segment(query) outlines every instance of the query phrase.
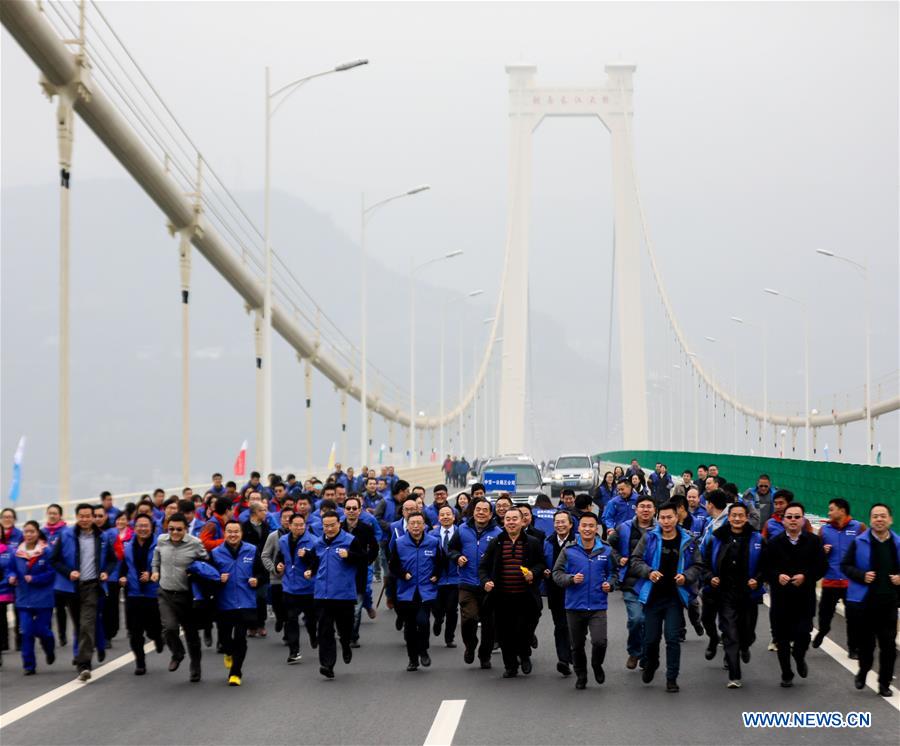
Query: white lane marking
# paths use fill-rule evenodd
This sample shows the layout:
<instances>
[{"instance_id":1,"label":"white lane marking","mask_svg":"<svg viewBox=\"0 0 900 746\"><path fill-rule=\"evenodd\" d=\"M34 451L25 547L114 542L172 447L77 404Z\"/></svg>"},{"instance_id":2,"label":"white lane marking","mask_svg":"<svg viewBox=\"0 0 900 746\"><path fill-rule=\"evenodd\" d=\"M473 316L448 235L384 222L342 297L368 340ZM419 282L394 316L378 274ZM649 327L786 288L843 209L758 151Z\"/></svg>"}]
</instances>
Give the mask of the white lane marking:
<instances>
[{"instance_id":1,"label":"white lane marking","mask_svg":"<svg viewBox=\"0 0 900 746\"><path fill-rule=\"evenodd\" d=\"M93 677L87 682L71 681L19 706L0 716L0 730L70 694L83 688L88 684L92 683L112 672L134 661L134 654L130 651L91 671ZM146 653L154 649L154 643L150 642L144 647Z\"/></svg>"},{"instance_id":2,"label":"white lane marking","mask_svg":"<svg viewBox=\"0 0 900 746\"><path fill-rule=\"evenodd\" d=\"M443 700L434 719L430 730L424 742L424 746L451 746L466 700Z\"/></svg>"},{"instance_id":3,"label":"white lane marking","mask_svg":"<svg viewBox=\"0 0 900 746\"><path fill-rule=\"evenodd\" d=\"M855 675L859 669L858 661L850 660L848 652L835 643L830 638L825 637L820 648L840 664L847 670ZM881 698L896 709L900 711L900 701L897 696L898 691L897 687L892 686L893 696ZM877 693L878 687L877 674L873 671L869 671L867 675L866 686ZM764 595L764 602L766 606L771 606L768 594ZM818 629L814 627L813 634L817 633Z\"/></svg>"}]
</instances>

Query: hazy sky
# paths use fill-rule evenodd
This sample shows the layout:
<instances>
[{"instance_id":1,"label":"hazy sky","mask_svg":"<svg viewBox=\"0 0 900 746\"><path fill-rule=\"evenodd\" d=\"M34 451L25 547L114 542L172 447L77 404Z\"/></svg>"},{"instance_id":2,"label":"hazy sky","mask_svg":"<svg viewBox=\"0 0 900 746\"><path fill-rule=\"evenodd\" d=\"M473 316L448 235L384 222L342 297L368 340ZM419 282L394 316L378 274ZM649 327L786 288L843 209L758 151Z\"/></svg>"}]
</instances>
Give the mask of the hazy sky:
<instances>
[{"instance_id":1,"label":"hazy sky","mask_svg":"<svg viewBox=\"0 0 900 746\"><path fill-rule=\"evenodd\" d=\"M733 343L740 344L738 387L761 405L758 337L727 320L734 314L770 324L770 408L802 409L802 320L793 307L762 295L764 285L789 290L810 304L813 406L830 410L834 395L854 391L854 405L862 402L863 282L846 268L813 253L823 247L869 263L873 309L873 376L878 379L898 369L898 12L896 3L171 3L102 3L110 22L212 164L236 191L262 189L263 66L271 65L274 85L363 56L369 66L312 82L287 103L275 119L273 184L327 214L355 241L358 237L360 192L378 198L426 181L433 191L381 213L369 234L369 248L389 266L404 272L412 254L423 258L461 247L467 254L428 279L448 287L497 289L505 231L508 132L505 64L524 60L537 65L539 82L569 84L604 82L603 64L621 59L636 63L634 135L637 167L651 234L680 320L694 348L730 382ZM565 323L567 342L601 367L606 363L612 198L608 134L597 120L560 119L543 122L535 139L531 261L533 306ZM53 182L56 166L53 109L39 93L36 69L4 30L2 34L2 186ZM123 170L79 121L74 168L76 179L127 178ZM648 347L662 346L655 290L645 282L634 298L646 308ZM897 462L897 414L879 423L887 460ZM329 278L303 278L326 308ZM668 363L650 352L647 365L658 374ZM261 199L247 209L261 219ZM703 341L708 334L722 341L718 348ZM355 268L335 267L336 277Z\"/></svg>"}]
</instances>

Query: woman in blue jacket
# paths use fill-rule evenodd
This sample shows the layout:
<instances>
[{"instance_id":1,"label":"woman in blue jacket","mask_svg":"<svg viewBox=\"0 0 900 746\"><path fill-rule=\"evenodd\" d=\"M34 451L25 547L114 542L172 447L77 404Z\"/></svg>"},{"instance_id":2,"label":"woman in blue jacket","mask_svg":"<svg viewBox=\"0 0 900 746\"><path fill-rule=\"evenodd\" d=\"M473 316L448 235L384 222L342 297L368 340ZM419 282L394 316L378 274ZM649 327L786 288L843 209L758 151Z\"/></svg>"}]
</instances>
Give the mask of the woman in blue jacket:
<instances>
[{"instance_id":1,"label":"woman in blue jacket","mask_svg":"<svg viewBox=\"0 0 900 746\"><path fill-rule=\"evenodd\" d=\"M221 587L217 596L219 638L223 645L225 667L229 669L228 686L241 686L242 666L247 650L247 630L256 623L256 589L258 581L254 571L257 547L242 540L242 527L239 521L231 520L226 523L224 531L224 542L211 552L211 562L220 573Z\"/></svg>"},{"instance_id":2,"label":"woman in blue jacket","mask_svg":"<svg viewBox=\"0 0 900 746\"><path fill-rule=\"evenodd\" d=\"M27 521L23 529L23 540L16 549L9 568L8 583L16 588L16 606L18 613L18 621L22 636L22 657L25 676L36 674L35 637L39 638L46 657L47 664L51 666L55 662L54 639L51 629L52 612L55 604L54 589L55 571L50 563L50 548L36 521Z\"/></svg>"}]
</instances>

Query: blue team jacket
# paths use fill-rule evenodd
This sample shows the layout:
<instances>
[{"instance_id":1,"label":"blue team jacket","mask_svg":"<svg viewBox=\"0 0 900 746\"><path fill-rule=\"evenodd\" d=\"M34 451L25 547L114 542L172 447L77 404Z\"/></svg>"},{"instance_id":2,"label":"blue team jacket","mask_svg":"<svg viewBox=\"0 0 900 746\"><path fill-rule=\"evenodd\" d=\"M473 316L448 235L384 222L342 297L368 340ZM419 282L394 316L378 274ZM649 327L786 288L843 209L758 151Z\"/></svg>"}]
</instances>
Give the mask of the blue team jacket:
<instances>
[{"instance_id":1,"label":"blue team jacket","mask_svg":"<svg viewBox=\"0 0 900 746\"><path fill-rule=\"evenodd\" d=\"M394 550L405 573L410 573L412 577L407 581L403 575L397 576L397 601L412 601L417 590L422 601L433 601L437 595L437 584L431 582L431 578L437 575L441 549L439 539L428 533L424 534L418 546L413 540L410 534L407 532L395 542Z\"/></svg>"},{"instance_id":2,"label":"blue team jacket","mask_svg":"<svg viewBox=\"0 0 900 746\"><path fill-rule=\"evenodd\" d=\"M211 562L220 573L228 573L229 577L226 583L222 585L217 595L217 606L220 611L243 609L255 609L257 605L256 598L256 589L250 586L248 582L250 578L254 577L254 569L257 547L247 542L241 542L236 557L232 555L227 545L223 543L214 549L211 554Z\"/></svg>"}]
</instances>

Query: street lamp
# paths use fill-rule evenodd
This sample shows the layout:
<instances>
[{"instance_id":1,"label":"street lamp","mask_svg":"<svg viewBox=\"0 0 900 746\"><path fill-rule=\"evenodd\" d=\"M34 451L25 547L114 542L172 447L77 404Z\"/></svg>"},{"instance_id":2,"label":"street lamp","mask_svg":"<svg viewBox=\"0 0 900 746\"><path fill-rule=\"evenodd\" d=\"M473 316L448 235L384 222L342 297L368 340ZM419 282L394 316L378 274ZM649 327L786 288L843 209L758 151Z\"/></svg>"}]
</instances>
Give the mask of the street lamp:
<instances>
[{"instance_id":1,"label":"street lamp","mask_svg":"<svg viewBox=\"0 0 900 746\"><path fill-rule=\"evenodd\" d=\"M410 466L415 468L417 459L416 443L415 410L415 285L415 276L416 272L433 264L460 256L465 252L461 250L454 250L416 265L412 256L410 260L410 387L410 400L409 404L410 420L409 436L411 457Z\"/></svg>"},{"instance_id":2,"label":"street lamp","mask_svg":"<svg viewBox=\"0 0 900 746\"><path fill-rule=\"evenodd\" d=\"M871 414L871 378L870 355L871 320L871 299L868 270L867 265L824 249L817 249L816 253L826 257L838 259L851 265L861 272L864 282L865 310L865 396L867 443L866 451L867 459L867 464L872 465L874 447Z\"/></svg>"},{"instance_id":3,"label":"street lamp","mask_svg":"<svg viewBox=\"0 0 900 746\"><path fill-rule=\"evenodd\" d=\"M421 185L411 189L381 200L367 207L364 192L361 197L361 230L360 237L361 259L361 292L360 296L361 318L361 376L360 385L361 427L360 431L361 443L361 465L369 464L369 457L367 391L367 282L366 259L366 228L368 220L376 210L393 201L421 193L430 189L429 185ZM412 420L412 409L409 414Z\"/></svg>"},{"instance_id":4,"label":"street lamp","mask_svg":"<svg viewBox=\"0 0 900 746\"><path fill-rule=\"evenodd\" d=\"M804 346L805 350L804 356L805 360L805 403L804 407L805 417L805 443L806 459L810 460L810 417L809 392L809 318L807 305L803 301L770 288L764 288L764 292L769 295L778 296L798 305L802 309L804 318L804 336L805 342Z\"/></svg>"},{"instance_id":5,"label":"street lamp","mask_svg":"<svg viewBox=\"0 0 900 746\"><path fill-rule=\"evenodd\" d=\"M767 382L767 328L765 323L761 324L763 348L763 423L762 428L763 432L762 439L762 455L764 458L767 454L767 439L766 432L768 415ZM756 325L738 316L731 316L730 320L741 325L756 326Z\"/></svg>"},{"instance_id":6,"label":"street lamp","mask_svg":"<svg viewBox=\"0 0 900 746\"><path fill-rule=\"evenodd\" d=\"M267 474L271 472L272 446L272 267L272 254L270 236L271 135L271 121L280 106L295 92L310 80L337 72L341 72L369 64L366 58L337 65L330 69L298 79L272 92L270 81L270 67L265 67L265 171L264 194L264 233L265 275L264 283L262 340L263 344L262 377L262 421L262 443L257 445L258 454L261 470Z\"/></svg>"},{"instance_id":7,"label":"street lamp","mask_svg":"<svg viewBox=\"0 0 900 746\"><path fill-rule=\"evenodd\" d=\"M452 302L461 299L457 293L442 304L441 324L440 359L440 411L439 452L442 456L445 452L444 447L445 385L445 326L447 306ZM459 313L459 402L462 403L463 381L463 314ZM484 293L479 288L461 296L463 301L469 298L476 297Z\"/></svg>"}]
</instances>

